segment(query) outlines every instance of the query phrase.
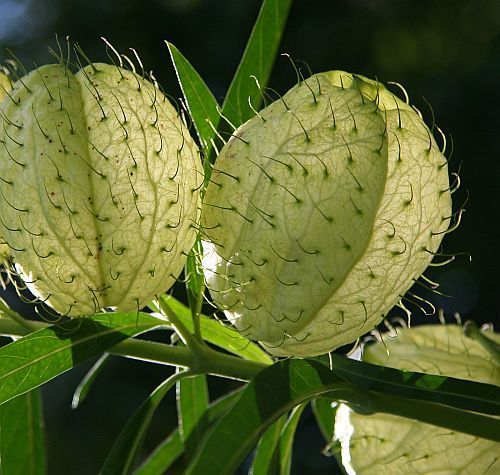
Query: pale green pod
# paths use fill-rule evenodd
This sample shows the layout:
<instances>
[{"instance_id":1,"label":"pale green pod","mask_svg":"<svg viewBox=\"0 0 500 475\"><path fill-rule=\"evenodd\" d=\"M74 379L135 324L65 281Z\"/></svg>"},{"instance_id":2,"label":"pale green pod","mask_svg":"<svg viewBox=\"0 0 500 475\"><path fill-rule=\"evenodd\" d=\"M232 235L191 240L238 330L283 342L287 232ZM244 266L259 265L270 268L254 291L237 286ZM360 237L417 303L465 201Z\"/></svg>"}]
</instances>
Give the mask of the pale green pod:
<instances>
[{"instance_id":1,"label":"pale green pod","mask_svg":"<svg viewBox=\"0 0 500 475\"><path fill-rule=\"evenodd\" d=\"M10 256L10 249L8 245L6 243L0 235L0 263L4 261L4 260L8 260Z\"/></svg>"},{"instance_id":2,"label":"pale green pod","mask_svg":"<svg viewBox=\"0 0 500 475\"><path fill-rule=\"evenodd\" d=\"M179 275L195 239L200 203L199 187L203 179L198 150L177 112L161 92L151 83L133 72L105 64L92 64L74 74L63 64L41 66L20 80L1 104L3 126L0 131L0 232L11 249L17 270L33 294L62 314L73 315L91 314L103 308L111 307L125 311L139 309L156 295L167 290Z\"/></svg>"},{"instance_id":3,"label":"pale green pod","mask_svg":"<svg viewBox=\"0 0 500 475\"><path fill-rule=\"evenodd\" d=\"M204 262L208 287L216 304L224 310L229 320L249 338L261 341L274 354L304 356L320 354L352 342L378 324L428 266L449 224L451 209L447 163L419 114L377 82L342 72L316 74L300 83L237 130L221 151L204 199L202 223L206 236Z\"/></svg>"},{"instance_id":4,"label":"pale green pod","mask_svg":"<svg viewBox=\"0 0 500 475\"><path fill-rule=\"evenodd\" d=\"M8 75L0 68L0 103L1 103L6 94L12 89L11 81ZM0 262L10 257L10 249L3 239L0 234Z\"/></svg>"},{"instance_id":5,"label":"pale green pod","mask_svg":"<svg viewBox=\"0 0 500 475\"><path fill-rule=\"evenodd\" d=\"M468 475L500 473L500 444L487 440L412 420L386 414L361 415L351 411L348 406L341 404L336 412L335 436L341 443L341 459L348 475L378 475L382 473L387 475L424 474L428 475L457 474ZM381 341L365 348L363 359L367 362L409 371L415 371L448 376L485 383L500 385L500 368L491 355L476 341L466 337L459 325L428 325L399 330L397 338L384 338L384 345ZM487 336L500 345L499 333L487 332Z\"/></svg>"},{"instance_id":6,"label":"pale green pod","mask_svg":"<svg viewBox=\"0 0 500 475\"><path fill-rule=\"evenodd\" d=\"M0 103L6 93L12 89L12 85L9 77L4 70L3 71L1 65L0 68Z\"/></svg>"}]
</instances>

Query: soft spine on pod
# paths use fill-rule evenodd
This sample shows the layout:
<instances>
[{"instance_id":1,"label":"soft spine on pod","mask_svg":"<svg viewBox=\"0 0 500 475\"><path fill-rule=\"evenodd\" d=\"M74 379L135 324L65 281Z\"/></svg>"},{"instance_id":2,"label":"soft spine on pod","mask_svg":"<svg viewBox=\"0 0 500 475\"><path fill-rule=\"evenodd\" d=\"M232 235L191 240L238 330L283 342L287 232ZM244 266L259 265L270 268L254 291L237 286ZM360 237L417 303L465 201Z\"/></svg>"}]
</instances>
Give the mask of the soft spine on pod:
<instances>
[{"instance_id":1,"label":"soft spine on pod","mask_svg":"<svg viewBox=\"0 0 500 475\"><path fill-rule=\"evenodd\" d=\"M449 224L451 209L447 162L419 114L410 106L377 82L355 75L337 71L315 75L297 85L238 129L221 151L204 198L202 225L205 235L203 263L208 287L215 303L224 310L229 320L249 338L260 341L274 354L304 356L320 354L352 342L378 324L428 266Z\"/></svg>"},{"instance_id":2,"label":"soft spine on pod","mask_svg":"<svg viewBox=\"0 0 500 475\"><path fill-rule=\"evenodd\" d=\"M15 263L15 270L34 294L60 313L70 316L92 314L103 308L112 307L123 311L138 310L156 295L168 289L180 273L195 239L200 207L199 189L203 180L198 150L177 112L156 86L134 72L106 64L90 64L73 75L65 63L39 67L16 82L1 104L3 125L0 129L0 233L9 247Z\"/></svg>"}]
</instances>

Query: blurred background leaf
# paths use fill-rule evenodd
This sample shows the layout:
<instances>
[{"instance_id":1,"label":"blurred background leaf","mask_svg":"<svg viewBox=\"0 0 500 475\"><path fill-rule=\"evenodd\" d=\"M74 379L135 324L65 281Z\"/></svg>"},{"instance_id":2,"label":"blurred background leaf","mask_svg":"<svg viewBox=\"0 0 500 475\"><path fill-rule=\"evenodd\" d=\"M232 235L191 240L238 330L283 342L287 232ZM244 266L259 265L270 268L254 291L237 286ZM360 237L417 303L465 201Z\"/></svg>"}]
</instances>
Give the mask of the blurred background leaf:
<instances>
[{"instance_id":1,"label":"blurred background leaf","mask_svg":"<svg viewBox=\"0 0 500 475\"><path fill-rule=\"evenodd\" d=\"M13 399L0 407L0 475L45 475L47 471L45 448L45 431L42 399L40 389L34 389Z\"/></svg>"}]
</instances>

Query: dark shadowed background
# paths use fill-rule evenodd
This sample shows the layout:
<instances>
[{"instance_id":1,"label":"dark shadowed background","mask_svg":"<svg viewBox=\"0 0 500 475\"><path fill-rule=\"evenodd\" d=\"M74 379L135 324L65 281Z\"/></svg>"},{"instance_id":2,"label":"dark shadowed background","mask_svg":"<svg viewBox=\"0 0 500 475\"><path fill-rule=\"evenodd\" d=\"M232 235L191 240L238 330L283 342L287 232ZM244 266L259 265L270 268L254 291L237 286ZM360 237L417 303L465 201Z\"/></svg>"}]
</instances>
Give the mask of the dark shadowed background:
<instances>
[{"instance_id":1,"label":"dark shadowed background","mask_svg":"<svg viewBox=\"0 0 500 475\"><path fill-rule=\"evenodd\" d=\"M498 322L499 258L497 222L499 218L500 166L500 2L496 0L307 0L295 1L280 50L307 63L313 72L340 68L384 81L396 81L404 85L412 101L431 123L433 114L448 138L448 152L453 138L454 150L450 163L451 171L460 172L462 187L454 196L455 211L465 203L466 211L459 229L445 238L443 253L469 252L472 257L460 256L446 266L433 268L427 275L441 283L441 290L454 298L427 295L452 321L454 312L459 312L463 319ZM180 95L164 39L174 43L198 70L218 99L222 99L240 58L260 5L259 0L32 0L0 0L0 63L9 58L5 47L11 48L27 68L53 61L46 46L55 48L54 33L62 39L68 34L95 61L107 61L105 49L100 37L105 36L121 53L135 47L147 69L152 69L166 91L175 97ZM169 372L168 368L115 358L103 371L85 403L76 412L70 409L72 393L89 366L81 367L47 385L45 393L50 475L85 475L97 473L118 432L136 407ZM323 444L311 415L306 412L296 438L293 474L337 474L334 460L320 455ZM148 451L176 424L175 395L171 393L156 416L145 446ZM296 77L288 59L280 57L277 61L270 86L282 93L294 84ZM210 378L211 397L215 397L232 385L216 378ZM415 321L437 321L437 317L425 316L416 311Z\"/></svg>"}]
</instances>

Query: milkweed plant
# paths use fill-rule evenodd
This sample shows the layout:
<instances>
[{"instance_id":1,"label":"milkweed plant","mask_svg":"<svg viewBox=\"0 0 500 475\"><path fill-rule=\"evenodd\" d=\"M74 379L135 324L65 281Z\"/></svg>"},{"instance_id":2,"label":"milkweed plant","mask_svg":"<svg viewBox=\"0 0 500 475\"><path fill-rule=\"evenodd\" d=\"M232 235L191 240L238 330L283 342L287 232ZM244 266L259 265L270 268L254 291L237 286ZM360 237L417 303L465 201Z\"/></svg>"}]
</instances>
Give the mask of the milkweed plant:
<instances>
[{"instance_id":1,"label":"milkweed plant","mask_svg":"<svg viewBox=\"0 0 500 475\"><path fill-rule=\"evenodd\" d=\"M335 456L346 474L395 473L498 473L500 469L500 337L489 324L479 328L473 323L412 326L406 301L433 308L431 303L410 289L417 283L431 291L438 285L423 275L428 266L445 264L450 256L441 252L442 238L459 226L462 210L453 210L451 199L460 179L449 171L445 135L433 124L429 127L402 87L340 70L305 75L290 57L298 82L282 94L266 87L291 2L287 0L265 0L237 71L221 106L215 99L200 76L174 45L166 43L184 97L174 102L134 51L125 56L103 39L109 63L94 63L76 43L53 51L54 63L27 70L14 58L0 71L0 233L3 282L33 303L40 318L28 320L0 300L0 334L12 338L0 351L0 466L4 474L47 474L40 385L92 357L97 361L75 392L73 407L80 405L109 354L177 368L130 417L102 465L101 474L234 474L246 463L252 473L291 473L294 434L309 403L325 441L324 454ZM149 455L140 446L163 396L177 387L178 427ZM206 375L240 380L238 389L210 402ZM169 292L175 282L185 282L189 302L183 303ZM171 340L159 342L137 335L168 329ZM407 318L396 325L387 315L397 305ZM254 61L263 47L268 52L264 61Z\"/></svg>"}]
</instances>

